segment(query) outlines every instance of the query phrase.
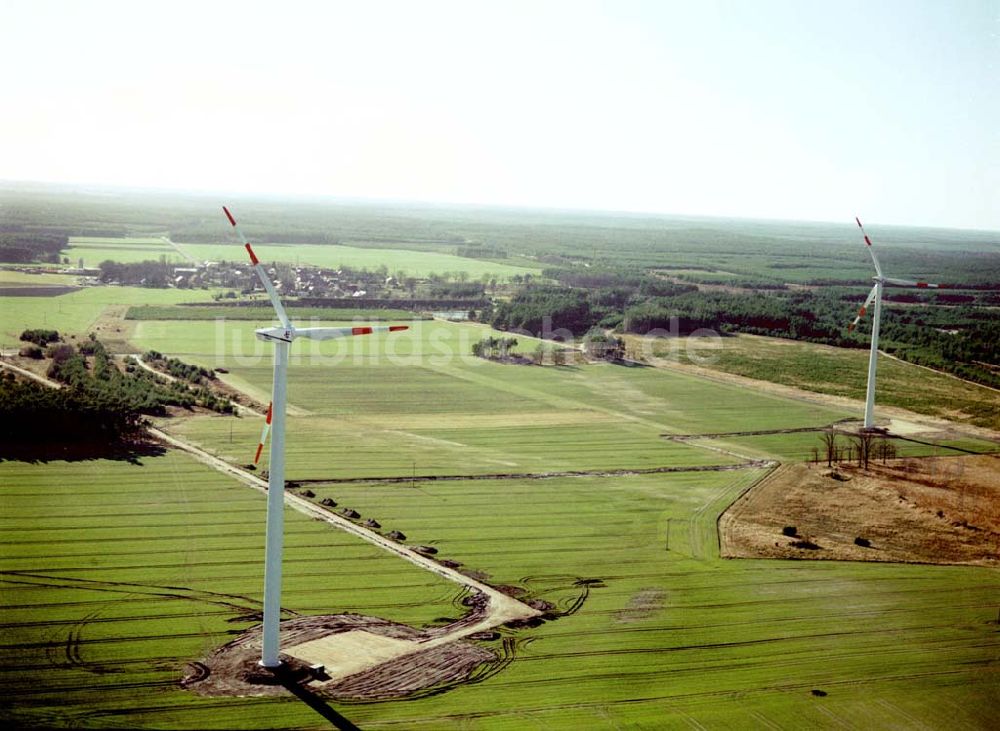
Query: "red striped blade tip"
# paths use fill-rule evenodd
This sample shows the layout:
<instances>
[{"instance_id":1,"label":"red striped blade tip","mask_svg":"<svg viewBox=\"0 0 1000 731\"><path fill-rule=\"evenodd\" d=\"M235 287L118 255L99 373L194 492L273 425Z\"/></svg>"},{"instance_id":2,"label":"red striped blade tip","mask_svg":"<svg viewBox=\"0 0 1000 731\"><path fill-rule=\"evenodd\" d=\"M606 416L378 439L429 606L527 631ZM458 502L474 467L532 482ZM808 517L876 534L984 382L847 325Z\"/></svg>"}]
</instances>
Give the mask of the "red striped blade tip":
<instances>
[{"instance_id":1,"label":"red striped blade tip","mask_svg":"<svg viewBox=\"0 0 1000 731\"><path fill-rule=\"evenodd\" d=\"M271 424L272 420L272 408L273 404L269 404L266 415L266 424Z\"/></svg>"},{"instance_id":2,"label":"red striped blade tip","mask_svg":"<svg viewBox=\"0 0 1000 731\"><path fill-rule=\"evenodd\" d=\"M352 336L361 335L371 334L373 330L371 327L353 327L351 333Z\"/></svg>"},{"instance_id":3,"label":"red striped blade tip","mask_svg":"<svg viewBox=\"0 0 1000 731\"><path fill-rule=\"evenodd\" d=\"M264 444L259 442L256 452L254 460L255 466L259 461L262 451Z\"/></svg>"},{"instance_id":4,"label":"red striped blade tip","mask_svg":"<svg viewBox=\"0 0 1000 731\"><path fill-rule=\"evenodd\" d=\"M259 261L249 243L245 243L245 247L249 254L251 260L254 265L259 264Z\"/></svg>"},{"instance_id":5,"label":"red striped blade tip","mask_svg":"<svg viewBox=\"0 0 1000 731\"><path fill-rule=\"evenodd\" d=\"M408 330L410 326L396 325L389 327L389 332L394 332Z\"/></svg>"},{"instance_id":6,"label":"red striped blade tip","mask_svg":"<svg viewBox=\"0 0 1000 731\"><path fill-rule=\"evenodd\" d=\"M237 226L236 222L233 216L227 207L223 205L223 210L228 219L232 226Z\"/></svg>"}]
</instances>

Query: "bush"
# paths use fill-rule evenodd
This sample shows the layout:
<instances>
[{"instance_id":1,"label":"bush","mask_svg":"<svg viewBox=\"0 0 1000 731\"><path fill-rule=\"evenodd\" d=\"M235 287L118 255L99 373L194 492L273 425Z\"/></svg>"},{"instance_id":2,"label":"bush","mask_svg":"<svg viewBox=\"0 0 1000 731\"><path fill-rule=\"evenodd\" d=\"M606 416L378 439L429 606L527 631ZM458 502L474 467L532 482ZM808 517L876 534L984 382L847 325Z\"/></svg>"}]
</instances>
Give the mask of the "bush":
<instances>
[{"instance_id":1,"label":"bush","mask_svg":"<svg viewBox=\"0 0 1000 731\"><path fill-rule=\"evenodd\" d=\"M797 528L794 526L786 526L782 528L782 533L784 536L793 537L797 536Z\"/></svg>"},{"instance_id":2,"label":"bush","mask_svg":"<svg viewBox=\"0 0 1000 731\"><path fill-rule=\"evenodd\" d=\"M49 346L45 353L46 357L50 358L57 362L63 362L75 355L75 350L72 345L66 344L58 344L56 345Z\"/></svg>"},{"instance_id":3,"label":"bush","mask_svg":"<svg viewBox=\"0 0 1000 731\"><path fill-rule=\"evenodd\" d=\"M37 345L33 344L29 344L22 347L19 351L19 356L36 359L41 359L43 356L43 350Z\"/></svg>"},{"instance_id":4,"label":"bush","mask_svg":"<svg viewBox=\"0 0 1000 731\"><path fill-rule=\"evenodd\" d=\"M58 331L46 329L26 329L21 334L19 339L28 342L33 343L39 346L44 346L50 343L60 340Z\"/></svg>"},{"instance_id":5,"label":"bush","mask_svg":"<svg viewBox=\"0 0 1000 731\"><path fill-rule=\"evenodd\" d=\"M808 540L800 540L789 543L792 547L809 550L818 550L820 546Z\"/></svg>"},{"instance_id":6,"label":"bush","mask_svg":"<svg viewBox=\"0 0 1000 731\"><path fill-rule=\"evenodd\" d=\"M84 355L94 355L99 348L99 344L94 333L90 333L88 339L80 343L78 347L80 353Z\"/></svg>"}]
</instances>

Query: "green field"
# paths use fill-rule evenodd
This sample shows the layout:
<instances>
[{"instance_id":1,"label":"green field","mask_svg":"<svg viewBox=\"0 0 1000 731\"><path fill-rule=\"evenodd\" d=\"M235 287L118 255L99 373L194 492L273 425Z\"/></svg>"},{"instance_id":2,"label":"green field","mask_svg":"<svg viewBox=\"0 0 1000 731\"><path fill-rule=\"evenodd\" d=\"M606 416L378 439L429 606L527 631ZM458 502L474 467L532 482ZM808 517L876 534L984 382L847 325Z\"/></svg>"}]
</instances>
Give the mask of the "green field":
<instances>
[{"instance_id":1,"label":"green field","mask_svg":"<svg viewBox=\"0 0 1000 731\"><path fill-rule=\"evenodd\" d=\"M66 285L73 285L77 283L77 277L72 275L45 273L23 272L4 269L0 269L0 287L20 287Z\"/></svg>"},{"instance_id":2,"label":"green field","mask_svg":"<svg viewBox=\"0 0 1000 731\"><path fill-rule=\"evenodd\" d=\"M138 303L153 305L167 305L208 300L215 290L156 289L131 287L101 286L85 288L56 297L32 297L10 296L0 297L0 346L9 348L17 346L19 333L24 329L45 327L57 329L61 332L85 334L109 306L125 306Z\"/></svg>"},{"instance_id":3,"label":"green field","mask_svg":"<svg viewBox=\"0 0 1000 731\"><path fill-rule=\"evenodd\" d=\"M176 452L164 456L139 456L140 464L103 460L33 464L0 461L3 551L0 557L3 693L0 717L16 726L172 727L197 728L269 727L276 719L253 709L261 704L252 700L221 703L178 690L177 681L187 672L186 665L255 623L262 583L264 497ZM345 611L365 612L409 623L426 623L448 610L458 587L345 534L291 512L287 516L283 605L293 612L310 614ZM316 716L306 707L272 701L280 710L280 726L293 727L316 722Z\"/></svg>"},{"instance_id":4,"label":"green field","mask_svg":"<svg viewBox=\"0 0 1000 731\"><path fill-rule=\"evenodd\" d=\"M541 271L525 260L525 267L437 252L386 248L363 248L339 245L295 244L280 244L261 242L254 246L263 262L275 261L336 269L342 267L373 270L385 265L391 273L404 272L409 276L426 277L433 273L466 272L470 279L479 279L486 275L505 280L514 275L537 274ZM69 246L63 253L75 262L82 257L87 266L96 266L105 259L125 263L159 259L161 255L181 265L187 262L176 250L161 240L153 238L116 238L70 237ZM199 261L245 261L246 253L238 243L228 244L180 244L187 254Z\"/></svg>"},{"instance_id":5,"label":"green field","mask_svg":"<svg viewBox=\"0 0 1000 731\"><path fill-rule=\"evenodd\" d=\"M738 458L661 439L661 434L738 430L749 422L765 429L822 426L845 417L846 412L782 399L655 368L631 368L604 364L558 367L502 365L469 357L469 346L489 331L480 325L421 321L402 334L320 343L297 342L292 348L288 397L293 408L289 423L289 479L430 474L465 475L652 468L730 463ZM134 340L142 349L153 348L208 367L225 366L231 373L225 378L267 400L272 377L271 349L253 338L249 323L139 322ZM198 419L166 422L166 428L233 461L245 462L260 426L256 419ZM533 351L536 340L522 338L518 345Z\"/></svg>"},{"instance_id":6,"label":"green field","mask_svg":"<svg viewBox=\"0 0 1000 731\"><path fill-rule=\"evenodd\" d=\"M996 569L793 561L722 560L718 556L716 517L765 470L693 471L743 460L703 446L719 446L754 456L807 459L815 434L768 435L683 443L662 436L824 426L857 413L700 378L677 370L604 364L541 367L497 364L470 357L471 343L494 332L478 324L409 320L409 332L293 346L289 380L288 477L349 506L449 558L574 612L534 629L506 630L515 660L496 676L415 701L332 705L364 729L841 727L988 728L1000 700L996 672L1000 650L995 621L1000 579ZM324 725L323 717L296 699L203 698L176 687L184 667L255 623L262 582L263 496L175 452L128 461L0 462L3 695L0 716L8 725L177 728L298 728ZM455 615L459 587L323 524L288 512L284 605L289 615L356 611L420 626ZM267 401L272 377L271 349L253 337L253 328L271 322L265 310L258 320L133 320L132 343L202 365L229 369L224 378ZM82 332L109 307L145 304L162 308L206 293L101 287L55 298L8 298L28 324ZM164 428L240 465L249 461L259 436L260 418L201 416L161 420ZM396 484L330 481L379 477L412 478ZM437 481L429 478L513 475L551 476ZM967 438L955 446L983 451L996 446ZM908 445L909 454L943 453L933 445ZM540 341L519 337L519 351L532 352ZM681 470L656 474L614 474L652 469ZM5 317L5 330L22 328Z\"/></svg>"},{"instance_id":7,"label":"green field","mask_svg":"<svg viewBox=\"0 0 1000 731\"><path fill-rule=\"evenodd\" d=\"M535 629L503 632L514 640L514 662L496 677L418 701L334 706L360 728L575 728L761 726L987 728L998 700L995 668L1000 654L995 625L998 573L981 568L720 560L716 551L715 516L762 472L745 471L629 477L459 482L391 487L360 485L318 488L318 498L329 494L449 557L489 573L493 582L518 584L565 609L583 599L577 611ZM263 498L178 454L141 458L142 466L118 462L0 464L4 509L3 600L5 719L18 725L183 728L290 728L322 725L322 718L295 699L205 699L175 687L185 665L252 624L261 577ZM328 527L289 512L284 605L290 613L358 611L416 624L455 614L456 587ZM586 592L579 580L600 580Z\"/></svg>"},{"instance_id":8,"label":"green field","mask_svg":"<svg viewBox=\"0 0 1000 731\"><path fill-rule=\"evenodd\" d=\"M738 335L704 342L691 338L682 341L661 338L652 342L647 352L654 357L687 365L693 364L710 369L798 388L804 390L861 400L865 399L869 350L839 348L790 340L749 335ZM881 355L878 363L876 405L898 406L914 412L1000 430L1000 391Z\"/></svg>"}]
</instances>

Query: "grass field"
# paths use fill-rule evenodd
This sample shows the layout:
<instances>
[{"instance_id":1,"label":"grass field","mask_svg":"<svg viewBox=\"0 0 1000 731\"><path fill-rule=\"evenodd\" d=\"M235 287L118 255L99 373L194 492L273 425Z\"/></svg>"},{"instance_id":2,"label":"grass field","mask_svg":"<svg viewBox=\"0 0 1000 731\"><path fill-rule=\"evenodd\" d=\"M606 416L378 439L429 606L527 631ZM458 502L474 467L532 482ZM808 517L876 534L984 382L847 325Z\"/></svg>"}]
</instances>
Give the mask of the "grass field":
<instances>
[{"instance_id":1,"label":"grass field","mask_svg":"<svg viewBox=\"0 0 1000 731\"><path fill-rule=\"evenodd\" d=\"M18 336L22 330L29 328L53 328L63 332L85 334L108 306L142 303L153 305L165 305L208 300L215 290L151 289L147 288L102 286L86 288L57 297L0 297L0 347L17 347Z\"/></svg>"},{"instance_id":2,"label":"grass field","mask_svg":"<svg viewBox=\"0 0 1000 731\"><path fill-rule=\"evenodd\" d=\"M867 350L846 349L782 339L744 335L701 342L690 337L682 343L665 339L652 341L652 355L670 360L676 355L676 363L698 365L710 369L799 388L804 390L861 400L865 398L869 354ZM1000 430L1000 392L881 355L878 364L876 405L898 406L915 412Z\"/></svg>"},{"instance_id":3,"label":"grass field","mask_svg":"<svg viewBox=\"0 0 1000 731\"><path fill-rule=\"evenodd\" d=\"M0 559L3 689L0 716L17 725L227 728L247 724L265 728L275 719L247 712L258 702L236 700L223 704L180 691L176 683L186 672L185 665L256 622L262 581L264 498L177 452L161 456L140 456L141 466L122 461L53 462L46 464L0 463L3 550ZM284 605L296 613L366 612L410 623L426 623L448 610L458 587L345 534L291 512L287 516ZM306 707L279 703L282 727L314 723L316 718Z\"/></svg>"},{"instance_id":4,"label":"grass field","mask_svg":"<svg viewBox=\"0 0 1000 731\"><path fill-rule=\"evenodd\" d=\"M0 269L0 287L20 287L66 285L72 285L76 283L77 277L72 275L45 273L29 273L4 269Z\"/></svg>"},{"instance_id":5,"label":"grass field","mask_svg":"<svg viewBox=\"0 0 1000 731\"><path fill-rule=\"evenodd\" d=\"M717 474L433 484L408 487L337 486L317 491L399 526L415 541L433 543L442 555L489 572L495 581L526 585L554 602L567 602L576 579L602 579L605 586L592 589L580 612L537 629L513 666L489 684L488 700L465 688L447 697L476 709L476 727L513 727L526 722L536 727L909 727L919 718L930 727L985 727L998 697L995 668L1000 652L994 624L998 573L981 569L718 560L714 516L760 473L747 471ZM825 698L811 696L813 687L829 693Z\"/></svg>"},{"instance_id":6,"label":"grass field","mask_svg":"<svg viewBox=\"0 0 1000 731\"><path fill-rule=\"evenodd\" d=\"M487 362L467 356L471 344L489 331L480 325L422 321L400 334L314 344L300 341L294 345L289 374L289 397L293 410L289 420L288 479L530 473L582 470L646 469L739 462L735 457L663 439L662 434L692 434L824 426L854 414L844 409L825 407L710 381L666 369L616 366L605 364L560 367L514 366ZM210 367L223 366L231 371L226 379L267 402L273 373L269 347L253 338L250 323L147 322L138 322L135 341L142 349L153 348ZM207 417L166 423L164 427L234 462L246 463L258 436L258 420ZM808 459L816 435L789 435L788 441L749 438L750 453ZM979 450L994 446L971 439L961 445ZM519 346L531 351L536 341L522 338ZM913 446L913 453L931 453L933 447Z\"/></svg>"},{"instance_id":7,"label":"grass field","mask_svg":"<svg viewBox=\"0 0 1000 731\"><path fill-rule=\"evenodd\" d=\"M660 434L736 430L751 422L761 429L826 425L846 415L841 411L782 399L663 370L605 365L553 367L502 365L471 358L468 347L488 331L480 325L424 321L411 324L411 330L389 337L379 336L318 344L299 342L293 346L289 378L289 400L294 408L289 423L289 479L434 474L456 475L530 473L581 470L646 469L736 462L734 457L662 439ZM208 366L224 366L231 371L226 378L267 401L273 374L268 346L252 339L252 329L247 323L174 323L146 321L138 323L135 343ZM235 462L245 462L260 426L255 419L197 419L168 422L165 427ZM535 341L524 338L519 345L532 351Z\"/></svg>"},{"instance_id":8,"label":"grass field","mask_svg":"<svg viewBox=\"0 0 1000 731\"><path fill-rule=\"evenodd\" d=\"M856 414L666 369L607 365L553 367L502 365L471 358L468 348L491 330L478 324L417 321L404 333L323 343L295 343L289 372L288 479L416 477L398 484L311 484L319 499L328 495L456 561L573 611L536 629L503 631L515 660L496 676L421 700L337 706L337 710L363 729L840 727L989 728L1000 700L996 614L1000 577L996 569L796 561L724 560L718 558L716 516L765 472L759 469L615 476L609 471L732 465L741 459L661 436L820 426ZM0 614L3 685L0 717L10 725L178 728L296 728L325 725L322 717L296 699L203 698L176 687L186 665L255 623L262 579L263 497L174 451L129 462L101 460L31 464L0 461ZM458 587L319 522L288 512L284 606L289 613L312 614L354 611L418 625L457 615ZM264 321L133 320L135 345L229 372L226 378L267 400L271 382L271 349L253 337L253 327L271 323ZM110 305L169 305L200 292L101 288L47 300L49 321L29 325L83 330ZM237 463L248 463L259 436L260 418L200 417L165 420L167 429ZM815 434L725 438L712 445L795 460L808 456ZM593 476L437 481L420 477L582 471ZM539 341L521 337L519 348L530 353Z\"/></svg>"},{"instance_id":9,"label":"grass field","mask_svg":"<svg viewBox=\"0 0 1000 731\"><path fill-rule=\"evenodd\" d=\"M986 728L998 701L995 668L1000 652L994 623L997 573L975 568L719 560L714 517L762 472L746 470L726 473L417 484L417 488L362 485L317 488L319 498L329 494L449 557L489 573L492 581L517 584L565 609L584 598L577 611L533 630L508 631L516 660L500 674L439 696L404 702L338 706L338 711L363 728L581 728L717 726L913 727ZM290 728L323 724L320 717L296 699L201 698L175 687L185 665L251 624L261 579L263 498L176 454L141 458L142 466L103 461L33 465L0 463L3 491L4 718L16 725L185 728ZM289 512L284 607L303 614L351 610L416 624L455 614L456 587L323 525ZM598 580L587 594L579 579Z\"/></svg>"},{"instance_id":10,"label":"grass field","mask_svg":"<svg viewBox=\"0 0 1000 731\"><path fill-rule=\"evenodd\" d=\"M384 265L392 272L404 271L408 276L425 277L432 273L465 272L474 280L487 275L505 280L514 275L539 274L541 269L531 266L519 266L428 251L415 251L406 249L362 248L350 246L305 244L279 244L263 242L254 246L264 262L277 261L337 269L343 266L359 269L366 268L372 270ZM97 266L102 260L112 260L124 263L158 259L162 256L183 265L187 261L174 249L160 239L70 237L69 246L63 253L75 262L82 256L87 266ZM197 260L227 261L243 261L246 255L241 245L234 244L182 244L184 251ZM220 231L225 230L223 218Z\"/></svg>"}]
</instances>

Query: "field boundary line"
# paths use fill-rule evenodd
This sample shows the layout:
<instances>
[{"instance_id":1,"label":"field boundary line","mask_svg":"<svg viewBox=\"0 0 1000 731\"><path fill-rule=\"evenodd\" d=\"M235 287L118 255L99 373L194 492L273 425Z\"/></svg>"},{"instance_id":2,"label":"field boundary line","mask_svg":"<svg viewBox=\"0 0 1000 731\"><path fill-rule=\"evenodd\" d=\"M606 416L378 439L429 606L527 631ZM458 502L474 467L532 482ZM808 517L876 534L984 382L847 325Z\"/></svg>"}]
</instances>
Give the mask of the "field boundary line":
<instances>
[{"instance_id":1,"label":"field boundary line","mask_svg":"<svg viewBox=\"0 0 1000 731\"><path fill-rule=\"evenodd\" d=\"M734 464L714 465L666 466L651 468L626 468L606 470L585 470L530 473L492 473L469 475L427 475L371 477L325 478L306 478L291 480L296 484L322 485L372 483L377 484L408 484L414 481L431 482L455 481L504 480L527 480L581 477L609 477L691 472L727 471L765 467L770 464L772 460L762 459L755 459L747 457L746 461ZM715 449L705 445L704 449ZM726 454L737 455L733 451Z\"/></svg>"},{"instance_id":2,"label":"field boundary line","mask_svg":"<svg viewBox=\"0 0 1000 731\"><path fill-rule=\"evenodd\" d=\"M723 533L724 527L723 522L728 516L727 525L738 517L738 513L742 508L745 500L754 489L783 469L788 469L789 465L773 462L769 468L757 479L752 482L735 497L732 502L721 511L716 518L716 531L718 554L719 559L729 558L723 554Z\"/></svg>"}]
</instances>

